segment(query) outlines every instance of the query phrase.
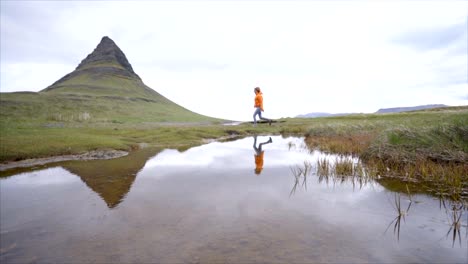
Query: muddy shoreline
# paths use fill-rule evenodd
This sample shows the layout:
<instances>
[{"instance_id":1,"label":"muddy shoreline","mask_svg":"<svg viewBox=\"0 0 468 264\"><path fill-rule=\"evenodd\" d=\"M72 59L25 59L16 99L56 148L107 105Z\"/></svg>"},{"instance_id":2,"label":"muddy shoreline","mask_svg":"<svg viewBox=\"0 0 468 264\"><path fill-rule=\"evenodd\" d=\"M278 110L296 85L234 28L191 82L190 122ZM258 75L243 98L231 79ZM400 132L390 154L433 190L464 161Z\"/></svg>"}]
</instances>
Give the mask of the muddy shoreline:
<instances>
[{"instance_id":1,"label":"muddy shoreline","mask_svg":"<svg viewBox=\"0 0 468 264\"><path fill-rule=\"evenodd\" d=\"M17 161L13 161L0 164L0 171L4 171L9 169L30 167L39 165L43 165L49 163L74 160L92 160L103 159L101 160L117 158L125 156L129 154L129 152L118 150L96 150L88 152L82 154L54 156L50 157L29 159Z\"/></svg>"}]
</instances>

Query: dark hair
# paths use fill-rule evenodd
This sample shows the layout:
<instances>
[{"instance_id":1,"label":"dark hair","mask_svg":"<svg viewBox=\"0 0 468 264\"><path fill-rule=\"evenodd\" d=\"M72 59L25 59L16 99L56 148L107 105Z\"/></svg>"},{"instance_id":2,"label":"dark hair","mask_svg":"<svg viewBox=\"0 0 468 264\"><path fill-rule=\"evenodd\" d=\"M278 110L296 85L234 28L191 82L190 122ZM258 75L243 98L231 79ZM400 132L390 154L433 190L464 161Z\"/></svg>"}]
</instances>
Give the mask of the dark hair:
<instances>
[{"instance_id":1,"label":"dark hair","mask_svg":"<svg viewBox=\"0 0 468 264\"><path fill-rule=\"evenodd\" d=\"M254 91L259 92L260 92L260 87L256 87L255 86Z\"/></svg>"}]
</instances>

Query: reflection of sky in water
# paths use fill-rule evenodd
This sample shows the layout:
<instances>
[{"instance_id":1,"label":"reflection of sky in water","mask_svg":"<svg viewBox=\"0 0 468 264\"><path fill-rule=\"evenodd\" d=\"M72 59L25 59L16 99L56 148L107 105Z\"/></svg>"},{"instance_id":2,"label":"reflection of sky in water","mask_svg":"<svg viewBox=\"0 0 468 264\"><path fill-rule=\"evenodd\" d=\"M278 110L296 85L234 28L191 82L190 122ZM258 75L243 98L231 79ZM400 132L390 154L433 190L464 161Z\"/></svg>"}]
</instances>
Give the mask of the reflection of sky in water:
<instances>
[{"instance_id":1,"label":"reflection of sky in water","mask_svg":"<svg viewBox=\"0 0 468 264\"><path fill-rule=\"evenodd\" d=\"M15 177L10 177L1 181L2 187L12 186L17 185L30 186L34 187L35 186L60 185L81 182L80 178L66 170L61 167L55 167L47 169L15 175Z\"/></svg>"},{"instance_id":2,"label":"reflection of sky in water","mask_svg":"<svg viewBox=\"0 0 468 264\"><path fill-rule=\"evenodd\" d=\"M192 148L182 152L172 149L166 149L148 161L143 169L155 167L173 167L177 166L180 170L183 167L196 167L232 169L251 168L254 161L254 156L255 152L253 148L254 139L251 137L225 143L216 142ZM301 164L305 161L316 162L318 158L328 157L333 161L336 155L328 155L315 151L311 154L306 147L302 138L292 137L285 138L278 136L272 137L273 143L264 145L262 150L264 151L264 164L265 168L270 167L285 166L297 164ZM257 145L264 142L268 141L269 137L259 136L257 139Z\"/></svg>"},{"instance_id":3,"label":"reflection of sky in water","mask_svg":"<svg viewBox=\"0 0 468 264\"><path fill-rule=\"evenodd\" d=\"M318 192L322 193L319 199L326 200L328 205L332 205L338 202L345 204L354 204L368 197L371 193L383 191L385 189L373 181L361 187L352 188L352 184L347 181L343 183L325 183L317 184L317 178L314 174L317 160L325 158L332 164L338 156L310 150L305 146L304 138L273 136L271 144L263 145L264 157L264 167L259 177L269 177L260 185L250 182L255 166L254 158L255 152L253 146L255 138L251 137L229 142L215 142L192 148L182 152L172 149L166 149L147 161L144 167L139 174L136 185L140 186L139 183L146 182L142 185L151 186L152 181L170 177L174 180L181 177L181 171L187 177L198 179L209 178L213 170L219 171L213 182L222 178L227 184L209 190L213 199L229 199L230 191L237 188L258 191L259 187L263 196L267 194L280 200L288 197L294 182L294 178L291 168L298 166L303 166L305 160L312 165L312 171L307 182L310 191L307 193L301 181L294 195L304 195L314 196ZM257 148L260 143L267 142L269 137L257 136ZM233 182L228 181L231 174L238 175ZM237 191L235 195L242 195L243 191ZM340 189L339 194L336 193L336 189ZM247 179L241 176L247 174ZM325 206L322 210L328 210Z\"/></svg>"}]
</instances>

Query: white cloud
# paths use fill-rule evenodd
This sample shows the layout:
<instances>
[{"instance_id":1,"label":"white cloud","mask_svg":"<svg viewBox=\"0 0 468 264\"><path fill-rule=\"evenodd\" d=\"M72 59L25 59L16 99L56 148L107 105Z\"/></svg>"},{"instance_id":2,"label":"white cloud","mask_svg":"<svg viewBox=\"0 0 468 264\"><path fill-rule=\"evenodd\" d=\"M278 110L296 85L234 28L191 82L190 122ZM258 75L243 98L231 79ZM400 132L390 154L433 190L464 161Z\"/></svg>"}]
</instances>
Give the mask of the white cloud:
<instances>
[{"instance_id":1,"label":"white cloud","mask_svg":"<svg viewBox=\"0 0 468 264\"><path fill-rule=\"evenodd\" d=\"M257 1L253 2L217 1L196 2L176 1L102 2L23 2L18 6L12 2L2 3L1 74L1 91L30 90L37 91L49 85L74 68L95 47L102 36L109 35L124 52L135 70L147 85L179 104L194 111L211 116L248 121L253 113L253 88L258 85L264 89L265 105L265 116L274 118L297 115L315 111L342 112L372 112L382 107L406 106L421 104L442 103L455 105L466 104L466 85L462 84L467 71L467 59L466 28L462 38L455 38L462 26L467 24L466 10L468 2L427 1L383 2ZM431 31L456 40L430 50L417 47L417 38L405 39L413 42L397 41L407 36L417 35L424 39L430 38ZM51 9L57 16L49 16ZM43 64L47 66L32 68Z\"/></svg>"},{"instance_id":2,"label":"white cloud","mask_svg":"<svg viewBox=\"0 0 468 264\"><path fill-rule=\"evenodd\" d=\"M46 88L54 82L75 69L76 66L73 66L69 64L53 63L41 62L43 63L35 62L22 62L18 63L6 63L1 65L0 72L1 76L0 83L0 92L21 91L39 91ZM14 89L11 88L12 85Z\"/></svg>"}]
</instances>

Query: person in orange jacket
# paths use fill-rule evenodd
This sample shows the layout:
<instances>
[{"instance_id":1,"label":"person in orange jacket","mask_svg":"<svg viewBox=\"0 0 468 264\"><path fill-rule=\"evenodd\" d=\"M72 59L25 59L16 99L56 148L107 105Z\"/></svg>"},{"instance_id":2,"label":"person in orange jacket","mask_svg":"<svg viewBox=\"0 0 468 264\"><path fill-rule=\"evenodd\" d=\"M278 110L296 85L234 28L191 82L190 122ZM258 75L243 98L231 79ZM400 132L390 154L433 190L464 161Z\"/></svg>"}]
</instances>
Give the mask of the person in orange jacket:
<instances>
[{"instance_id":1,"label":"person in orange jacket","mask_svg":"<svg viewBox=\"0 0 468 264\"><path fill-rule=\"evenodd\" d=\"M262 150L262 146L266 144L272 143L272 141L271 136L268 141L261 143L260 142L258 148L257 145L257 135L254 135L254 142L253 147L255 152L254 157L256 168L255 167L255 172L258 176L260 174L263 168L264 158L264 151Z\"/></svg>"},{"instance_id":2,"label":"person in orange jacket","mask_svg":"<svg viewBox=\"0 0 468 264\"><path fill-rule=\"evenodd\" d=\"M271 125L272 120L264 117L262 117L261 112L265 111L264 110L263 105L263 98L262 93L259 87L257 87L254 89L254 93L256 94L254 102L255 102L254 105L255 110L253 115L254 123L254 127L257 123L256 116L258 115L261 120L265 120L268 121L269 125Z\"/></svg>"}]
</instances>

